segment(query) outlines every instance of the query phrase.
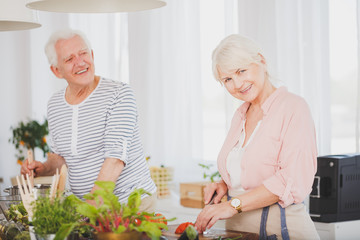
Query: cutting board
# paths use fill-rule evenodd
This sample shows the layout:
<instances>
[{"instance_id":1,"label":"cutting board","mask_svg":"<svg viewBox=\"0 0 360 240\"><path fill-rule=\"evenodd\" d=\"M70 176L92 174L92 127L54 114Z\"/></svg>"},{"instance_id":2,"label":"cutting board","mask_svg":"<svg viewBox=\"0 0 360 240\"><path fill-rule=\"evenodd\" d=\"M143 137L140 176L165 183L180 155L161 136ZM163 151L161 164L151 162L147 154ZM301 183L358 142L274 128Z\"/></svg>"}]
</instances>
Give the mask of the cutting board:
<instances>
[{"instance_id":1,"label":"cutting board","mask_svg":"<svg viewBox=\"0 0 360 240\"><path fill-rule=\"evenodd\" d=\"M211 229L206 232L207 233L201 234L199 236L199 240L210 240L215 239L221 236L221 237L226 238L233 238L237 237L242 236L242 237L238 239L258 240L259 239L259 235L255 233L244 232L234 231L222 229ZM179 225L169 225L168 227L168 231L164 231L163 234L168 240L177 240L180 236L182 234L175 234L175 231L178 226Z\"/></svg>"}]
</instances>

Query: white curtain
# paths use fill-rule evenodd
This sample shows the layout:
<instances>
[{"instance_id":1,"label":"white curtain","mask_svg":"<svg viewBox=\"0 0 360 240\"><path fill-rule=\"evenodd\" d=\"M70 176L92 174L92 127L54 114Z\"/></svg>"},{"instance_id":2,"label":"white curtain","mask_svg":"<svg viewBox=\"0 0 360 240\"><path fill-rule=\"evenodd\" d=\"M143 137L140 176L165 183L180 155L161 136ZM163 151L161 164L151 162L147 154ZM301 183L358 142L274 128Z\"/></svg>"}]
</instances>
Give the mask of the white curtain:
<instances>
[{"instance_id":1,"label":"white curtain","mask_svg":"<svg viewBox=\"0 0 360 240\"><path fill-rule=\"evenodd\" d=\"M175 181L191 180L194 176L202 179L196 162L201 158L202 150L202 125L202 110L200 69L199 16L199 2L191 0L169 0L165 8L150 11L129 14L129 28L130 84L135 91L140 115L140 126L145 148L145 154L151 156L150 165L163 165L175 167Z\"/></svg>"},{"instance_id":2,"label":"white curtain","mask_svg":"<svg viewBox=\"0 0 360 240\"><path fill-rule=\"evenodd\" d=\"M277 84L287 86L288 90L305 98L311 109L317 133L318 149L319 155L330 154L330 148L331 138L330 129L331 125L330 116L330 88L329 65L329 22L328 17L329 11L328 0L295 0L291 1L281 0L238 0L239 26L239 33L247 36L258 42L263 48L267 56L268 61L272 68L272 74L279 80Z\"/></svg>"}]
</instances>

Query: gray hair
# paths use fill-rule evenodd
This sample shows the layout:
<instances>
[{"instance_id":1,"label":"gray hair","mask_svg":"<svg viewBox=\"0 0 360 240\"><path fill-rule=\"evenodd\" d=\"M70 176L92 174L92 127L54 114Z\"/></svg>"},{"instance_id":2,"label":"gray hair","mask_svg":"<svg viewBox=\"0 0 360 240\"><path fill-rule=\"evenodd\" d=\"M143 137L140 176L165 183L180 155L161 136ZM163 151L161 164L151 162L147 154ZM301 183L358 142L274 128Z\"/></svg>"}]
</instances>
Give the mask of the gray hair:
<instances>
[{"instance_id":1,"label":"gray hair","mask_svg":"<svg viewBox=\"0 0 360 240\"><path fill-rule=\"evenodd\" d=\"M65 30L60 30L53 33L50 37L46 45L45 46L45 53L48 59L48 62L53 66L57 66L57 55L55 47L56 43L61 39L65 40L75 37L73 36L78 36L83 39L89 50L91 50L91 46L89 41L83 32L82 32L78 30L68 29L63 29Z\"/></svg>"},{"instance_id":2,"label":"gray hair","mask_svg":"<svg viewBox=\"0 0 360 240\"><path fill-rule=\"evenodd\" d=\"M263 54L261 48L253 41L248 38L242 36L237 34L233 34L223 39L215 49L212 54L212 69L214 76L216 80L220 81L219 70L223 72L230 72L237 69L246 67L253 63L260 64Z\"/></svg>"}]
</instances>

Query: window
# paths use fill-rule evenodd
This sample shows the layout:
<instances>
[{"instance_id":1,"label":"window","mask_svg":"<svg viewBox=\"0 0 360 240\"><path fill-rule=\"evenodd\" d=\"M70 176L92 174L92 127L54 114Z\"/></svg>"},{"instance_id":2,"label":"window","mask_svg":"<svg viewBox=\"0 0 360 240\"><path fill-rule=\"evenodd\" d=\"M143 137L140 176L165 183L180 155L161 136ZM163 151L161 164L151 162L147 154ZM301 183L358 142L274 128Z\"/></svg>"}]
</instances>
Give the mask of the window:
<instances>
[{"instance_id":1,"label":"window","mask_svg":"<svg viewBox=\"0 0 360 240\"><path fill-rule=\"evenodd\" d=\"M200 5L201 53L201 66L202 90L203 112L203 159L206 161L215 161L225 138L230 122L236 106L232 107L233 98L229 96L225 89L220 83L216 81L212 73L212 61L211 56L214 49L225 36L237 32L237 22L236 1L215 1L201 0Z\"/></svg>"},{"instance_id":2,"label":"window","mask_svg":"<svg viewBox=\"0 0 360 240\"><path fill-rule=\"evenodd\" d=\"M357 76L358 58L357 19L356 4L356 0L341 1L339 0L331 0L329 5L330 47L330 66L331 88L331 152L333 154L338 154L349 153L358 151L356 144L356 123L357 93L358 80Z\"/></svg>"}]
</instances>

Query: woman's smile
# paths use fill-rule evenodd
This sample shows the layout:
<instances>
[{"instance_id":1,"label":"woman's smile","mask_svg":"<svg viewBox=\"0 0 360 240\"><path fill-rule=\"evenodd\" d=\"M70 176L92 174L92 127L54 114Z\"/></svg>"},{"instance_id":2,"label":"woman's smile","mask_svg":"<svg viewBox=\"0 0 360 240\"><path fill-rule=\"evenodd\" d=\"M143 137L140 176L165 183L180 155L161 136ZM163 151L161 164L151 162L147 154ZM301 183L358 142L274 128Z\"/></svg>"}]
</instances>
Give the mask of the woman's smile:
<instances>
[{"instance_id":1,"label":"woman's smile","mask_svg":"<svg viewBox=\"0 0 360 240\"><path fill-rule=\"evenodd\" d=\"M244 94L248 93L251 88L253 84L250 84L249 86L244 89L239 92L243 94Z\"/></svg>"}]
</instances>

